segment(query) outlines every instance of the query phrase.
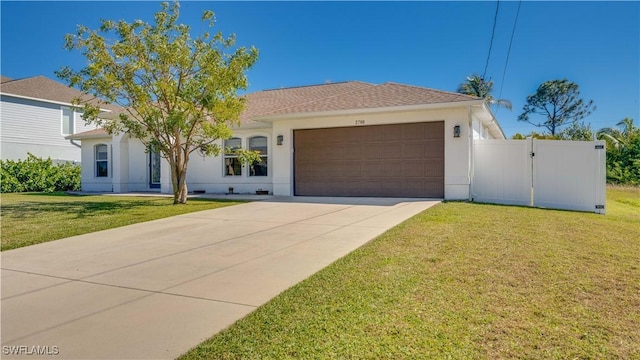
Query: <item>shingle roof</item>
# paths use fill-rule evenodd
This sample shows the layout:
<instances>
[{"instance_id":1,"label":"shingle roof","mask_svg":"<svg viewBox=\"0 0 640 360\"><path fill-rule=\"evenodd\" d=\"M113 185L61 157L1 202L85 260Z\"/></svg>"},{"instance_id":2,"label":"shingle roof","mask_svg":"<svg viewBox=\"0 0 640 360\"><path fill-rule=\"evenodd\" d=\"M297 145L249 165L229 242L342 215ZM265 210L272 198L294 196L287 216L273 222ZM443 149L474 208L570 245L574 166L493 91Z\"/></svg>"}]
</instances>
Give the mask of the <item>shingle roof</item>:
<instances>
[{"instance_id":1,"label":"shingle roof","mask_svg":"<svg viewBox=\"0 0 640 360\"><path fill-rule=\"evenodd\" d=\"M364 109L377 109L381 108L444 103L451 103L482 100L476 97L452 92L390 82L377 85L358 81L334 83L295 87L260 91L245 95L247 101L245 109L240 118L242 124L254 123L254 119L258 117L292 114ZM96 137L108 134L102 128L74 135L74 137Z\"/></svg>"},{"instance_id":2,"label":"shingle roof","mask_svg":"<svg viewBox=\"0 0 640 360\"><path fill-rule=\"evenodd\" d=\"M242 123L249 122L253 117L269 114L275 114L286 110L287 108L317 101L376 86L373 84L356 81L349 82L344 82L306 86L267 90L257 92L246 95L247 103L241 118Z\"/></svg>"},{"instance_id":3,"label":"shingle roof","mask_svg":"<svg viewBox=\"0 0 640 360\"><path fill-rule=\"evenodd\" d=\"M249 123L256 117L262 116L346 110L359 109L369 109L389 107L481 100L476 97L450 92L389 82L378 85L362 82L352 81L340 83L327 84L262 91L246 95L247 103L246 108L241 117L241 123Z\"/></svg>"},{"instance_id":4,"label":"shingle roof","mask_svg":"<svg viewBox=\"0 0 640 360\"><path fill-rule=\"evenodd\" d=\"M64 103L71 103L74 98L91 99L78 90L55 81L43 76L37 76L28 78L12 80L3 76L0 89L1 93ZM117 111L121 108L110 104L100 103L100 108Z\"/></svg>"},{"instance_id":5,"label":"shingle roof","mask_svg":"<svg viewBox=\"0 0 640 360\"><path fill-rule=\"evenodd\" d=\"M92 130L91 130L74 134L70 135L65 138L69 139L74 139L91 138L95 138L108 137L110 136L104 128L100 128Z\"/></svg>"},{"instance_id":6,"label":"shingle roof","mask_svg":"<svg viewBox=\"0 0 640 360\"><path fill-rule=\"evenodd\" d=\"M10 81L14 80L10 78L3 75L0 75L0 83L4 83Z\"/></svg>"}]
</instances>

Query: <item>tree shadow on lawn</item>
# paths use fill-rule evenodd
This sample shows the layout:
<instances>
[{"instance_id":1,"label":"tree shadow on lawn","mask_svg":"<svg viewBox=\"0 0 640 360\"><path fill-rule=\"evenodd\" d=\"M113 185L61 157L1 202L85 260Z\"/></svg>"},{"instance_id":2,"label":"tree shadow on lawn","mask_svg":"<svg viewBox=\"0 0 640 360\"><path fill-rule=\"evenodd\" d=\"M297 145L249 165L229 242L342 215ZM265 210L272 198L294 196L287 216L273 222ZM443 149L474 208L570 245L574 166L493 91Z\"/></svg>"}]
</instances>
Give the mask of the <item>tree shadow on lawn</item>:
<instances>
[{"instance_id":1,"label":"tree shadow on lawn","mask_svg":"<svg viewBox=\"0 0 640 360\"><path fill-rule=\"evenodd\" d=\"M32 196L55 196L62 197L79 196L77 197L85 196L89 196L91 195L77 194L71 194L64 192L60 191L57 191L53 192L33 192L21 193L21 195Z\"/></svg>"},{"instance_id":2,"label":"tree shadow on lawn","mask_svg":"<svg viewBox=\"0 0 640 360\"><path fill-rule=\"evenodd\" d=\"M71 202L33 201L12 204L3 204L2 209L2 216L19 219L24 218L30 218L38 216L44 216L62 213L71 214L76 214L75 218L84 218L91 217L108 213L116 213L142 207L162 207L171 205L170 199L163 203L142 200L120 200L116 201L93 201Z\"/></svg>"}]
</instances>

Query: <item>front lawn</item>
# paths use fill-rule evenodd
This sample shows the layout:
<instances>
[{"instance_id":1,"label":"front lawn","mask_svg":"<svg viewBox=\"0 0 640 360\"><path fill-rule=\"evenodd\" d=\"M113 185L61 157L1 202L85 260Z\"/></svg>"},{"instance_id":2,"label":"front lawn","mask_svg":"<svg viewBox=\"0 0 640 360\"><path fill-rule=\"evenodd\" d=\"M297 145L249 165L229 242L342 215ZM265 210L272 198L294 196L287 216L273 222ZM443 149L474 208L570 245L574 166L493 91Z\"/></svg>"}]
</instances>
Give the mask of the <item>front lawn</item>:
<instances>
[{"instance_id":1,"label":"front lawn","mask_svg":"<svg viewBox=\"0 0 640 360\"><path fill-rule=\"evenodd\" d=\"M182 359L378 358L473 359L479 358L576 359L640 359L640 188L610 188L607 194L607 215L456 202L443 203L410 219L280 295L245 318L183 355Z\"/></svg>"},{"instance_id":2,"label":"front lawn","mask_svg":"<svg viewBox=\"0 0 640 360\"><path fill-rule=\"evenodd\" d=\"M0 219L1 225L1 247L2 251L87 233L191 212L238 204L231 201L199 199L189 199L186 205L172 205L173 198L151 197L114 196L77 196L60 193L10 193L1 195Z\"/></svg>"}]
</instances>

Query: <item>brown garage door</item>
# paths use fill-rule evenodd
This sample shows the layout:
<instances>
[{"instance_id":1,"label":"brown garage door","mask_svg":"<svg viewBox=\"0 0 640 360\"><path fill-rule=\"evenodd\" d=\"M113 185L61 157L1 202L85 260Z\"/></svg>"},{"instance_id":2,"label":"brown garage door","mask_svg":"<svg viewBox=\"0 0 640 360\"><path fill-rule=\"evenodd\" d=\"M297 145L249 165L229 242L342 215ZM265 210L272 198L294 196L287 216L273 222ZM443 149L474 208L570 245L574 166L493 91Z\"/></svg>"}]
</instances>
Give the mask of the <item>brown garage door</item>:
<instances>
[{"instance_id":1,"label":"brown garage door","mask_svg":"<svg viewBox=\"0 0 640 360\"><path fill-rule=\"evenodd\" d=\"M444 198L444 122L417 123L318 129L294 130L294 170L295 194L303 196L369 196L392 197L425 197Z\"/></svg>"}]
</instances>

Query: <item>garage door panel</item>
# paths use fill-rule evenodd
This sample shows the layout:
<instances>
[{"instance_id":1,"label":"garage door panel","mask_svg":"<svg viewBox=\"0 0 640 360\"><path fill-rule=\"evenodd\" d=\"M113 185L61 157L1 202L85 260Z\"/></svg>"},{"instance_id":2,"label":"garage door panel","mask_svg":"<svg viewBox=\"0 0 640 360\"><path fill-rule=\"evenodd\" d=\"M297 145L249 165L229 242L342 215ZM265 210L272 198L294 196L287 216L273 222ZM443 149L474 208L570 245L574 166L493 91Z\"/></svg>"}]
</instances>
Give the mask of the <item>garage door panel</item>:
<instances>
[{"instance_id":1,"label":"garage door panel","mask_svg":"<svg viewBox=\"0 0 640 360\"><path fill-rule=\"evenodd\" d=\"M443 178L444 176L444 168L440 166L441 162L434 160L428 161L430 160L425 160L424 165L425 172L424 175L425 178L431 178L436 179Z\"/></svg>"},{"instance_id":2,"label":"garage door panel","mask_svg":"<svg viewBox=\"0 0 640 360\"><path fill-rule=\"evenodd\" d=\"M381 147L383 151L382 156L379 158L384 159L392 159L401 160L402 158L402 145L396 142L393 143L387 142L383 144L382 143Z\"/></svg>"},{"instance_id":3,"label":"garage door panel","mask_svg":"<svg viewBox=\"0 0 640 360\"><path fill-rule=\"evenodd\" d=\"M313 158L311 149L305 148L304 149L300 149L297 151L296 152L296 160L300 162L304 162L305 161Z\"/></svg>"},{"instance_id":4,"label":"garage door panel","mask_svg":"<svg viewBox=\"0 0 640 360\"><path fill-rule=\"evenodd\" d=\"M318 132L311 133L307 132L298 132L296 133L296 137L299 142L307 144L311 144L323 142L322 135L322 130L325 130L323 129L318 129Z\"/></svg>"},{"instance_id":5,"label":"garage door panel","mask_svg":"<svg viewBox=\"0 0 640 360\"><path fill-rule=\"evenodd\" d=\"M344 147L344 159L347 160L361 160L362 156L363 156L362 151L362 145L360 144L346 144Z\"/></svg>"},{"instance_id":6,"label":"garage door panel","mask_svg":"<svg viewBox=\"0 0 640 360\"><path fill-rule=\"evenodd\" d=\"M302 193L307 194L313 194L313 196L345 196L342 185L342 181L335 181L329 182L329 186L327 186L327 182L311 181L306 181L298 185L296 190Z\"/></svg>"},{"instance_id":7,"label":"garage door panel","mask_svg":"<svg viewBox=\"0 0 640 360\"><path fill-rule=\"evenodd\" d=\"M404 129L404 135L403 140L421 140L426 138L425 134L427 131L425 124L421 123L415 124L406 124L403 129Z\"/></svg>"},{"instance_id":8,"label":"garage door panel","mask_svg":"<svg viewBox=\"0 0 640 360\"><path fill-rule=\"evenodd\" d=\"M368 143L363 145L364 153L362 159L366 160L389 159L395 159L399 160L402 159L402 144L396 143L378 142L373 143Z\"/></svg>"},{"instance_id":9,"label":"garage door panel","mask_svg":"<svg viewBox=\"0 0 640 360\"><path fill-rule=\"evenodd\" d=\"M367 127L363 127L362 133L361 137L363 142L376 142L381 141L385 139L385 134L382 128L374 126L369 126Z\"/></svg>"},{"instance_id":10,"label":"garage door panel","mask_svg":"<svg viewBox=\"0 0 640 360\"><path fill-rule=\"evenodd\" d=\"M402 159L421 159L425 157L426 149L426 144L422 142L418 143L411 143L403 144L402 151Z\"/></svg>"},{"instance_id":11,"label":"garage door panel","mask_svg":"<svg viewBox=\"0 0 640 360\"><path fill-rule=\"evenodd\" d=\"M344 159L345 149L344 145L340 144L335 144L334 146L328 147L322 150L324 153L324 158L329 161L336 160L342 160ZM322 156L320 155L315 155L318 156Z\"/></svg>"},{"instance_id":12,"label":"garage door panel","mask_svg":"<svg viewBox=\"0 0 640 360\"><path fill-rule=\"evenodd\" d=\"M365 194L375 193L379 192L379 186L374 183L375 182L367 181L363 182L359 181L357 182L353 181L346 184L345 189L348 194L355 194L353 196L368 196Z\"/></svg>"},{"instance_id":13,"label":"garage door panel","mask_svg":"<svg viewBox=\"0 0 640 360\"><path fill-rule=\"evenodd\" d=\"M296 195L323 196L357 196L444 197L444 122L431 122L429 123L400 124L359 127L300 130L294 130L294 176Z\"/></svg>"},{"instance_id":14,"label":"garage door panel","mask_svg":"<svg viewBox=\"0 0 640 360\"><path fill-rule=\"evenodd\" d=\"M374 126L368 126L364 127L360 127L352 128L361 133L361 140L364 142L374 142L395 141L399 141L403 139L403 131L401 127Z\"/></svg>"},{"instance_id":15,"label":"garage door panel","mask_svg":"<svg viewBox=\"0 0 640 360\"><path fill-rule=\"evenodd\" d=\"M362 144L362 159L364 160L379 159L382 155L382 149L375 143L364 143L366 144Z\"/></svg>"},{"instance_id":16,"label":"garage door panel","mask_svg":"<svg viewBox=\"0 0 640 360\"><path fill-rule=\"evenodd\" d=\"M361 136L352 128L346 127L348 128L336 128L328 129L327 136L329 137L328 141L334 143L340 143L345 144L352 143L351 139L357 139Z\"/></svg>"},{"instance_id":17,"label":"garage door panel","mask_svg":"<svg viewBox=\"0 0 640 360\"><path fill-rule=\"evenodd\" d=\"M442 160L444 159L444 140L435 141L431 140L433 141L429 141L425 144L425 148L424 157L428 158L432 158Z\"/></svg>"},{"instance_id":18,"label":"garage door panel","mask_svg":"<svg viewBox=\"0 0 640 360\"><path fill-rule=\"evenodd\" d=\"M399 161L395 161L391 162L387 162L383 163L383 174L387 177L395 178L402 175L403 167L403 163Z\"/></svg>"},{"instance_id":19,"label":"garage door panel","mask_svg":"<svg viewBox=\"0 0 640 360\"><path fill-rule=\"evenodd\" d=\"M341 163L329 164L326 165L328 169L325 172L324 177L329 177L328 181L332 178L340 179L351 178L360 178L360 164L354 164L346 162L339 162ZM319 177L323 177L321 173Z\"/></svg>"},{"instance_id":20,"label":"garage door panel","mask_svg":"<svg viewBox=\"0 0 640 360\"><path fill-rule=\"evenodd\" d=\"M404 177L415 178L423 178L425 175L425 164L420 161L405 161L403 165L402 173Z\"/></svg>"}]
</instances>

